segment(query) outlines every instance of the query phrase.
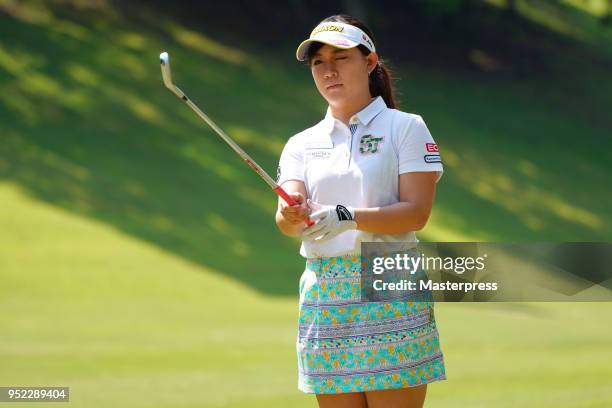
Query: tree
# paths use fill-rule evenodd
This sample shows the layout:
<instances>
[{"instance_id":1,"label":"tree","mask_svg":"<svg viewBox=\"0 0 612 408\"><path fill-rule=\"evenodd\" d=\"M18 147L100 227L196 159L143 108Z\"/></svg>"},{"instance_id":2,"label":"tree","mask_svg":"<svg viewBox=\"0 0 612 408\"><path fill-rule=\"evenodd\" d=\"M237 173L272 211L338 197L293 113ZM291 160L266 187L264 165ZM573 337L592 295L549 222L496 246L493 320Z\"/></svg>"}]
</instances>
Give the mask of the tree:
<instances>
[{"instance_id":1,"label":"tree","mask_svg":"<svg viewBox=\"0 0 612 408\"><path fill-rule=\"evenodd\" d=\"M366 7L365 3L361 0L343 0L343 4L345 12L353 16L367 24L367 14Z\"/></svg>"},{"instance_id":2,"label":"tree","mask_svg":"<svg viewBox=\"0 0 612 408\"><path fill-rule=\"evenodd\" d=\"M515 15L516 13L516 0L507 0L506 3L506 9L507 13L511 15Z\"/></svg>"},{"instance_id":3,"label":"tree","mask_svg":"<svg viewBox=\"0 0 612 408\"><path fill-rule=\"evenodd\" d=\"M606 26L610 25L610 24L612 20L612 0L608 0L606 4L607 4L606 11L604 15L601 20L602 24Z\"/></svg>"}]
</instances>

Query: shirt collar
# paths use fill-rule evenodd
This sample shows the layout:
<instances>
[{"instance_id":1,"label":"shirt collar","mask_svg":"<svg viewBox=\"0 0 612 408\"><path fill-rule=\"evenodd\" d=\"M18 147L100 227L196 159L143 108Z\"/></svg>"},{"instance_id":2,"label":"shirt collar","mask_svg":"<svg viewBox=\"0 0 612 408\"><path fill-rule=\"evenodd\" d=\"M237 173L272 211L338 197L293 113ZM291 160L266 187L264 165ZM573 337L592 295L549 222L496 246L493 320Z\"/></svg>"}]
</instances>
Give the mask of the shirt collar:
<instances>
[{"instance_id":1,"label":"shirt collar","mask_svg":"<svg viewBox=\"0 0 612 408\"><path fill-rule=\"evenodd\" d=\"M366 107L357 113L353 115L351 119L356 118L362 125L367 126L384 108L388 108L386 104L381 96L378 96L371 101ZM334 118L329 107L328 107L323 123L327 131L331 133L337 120L338 119Z\"/></svg>"}]
</instances>

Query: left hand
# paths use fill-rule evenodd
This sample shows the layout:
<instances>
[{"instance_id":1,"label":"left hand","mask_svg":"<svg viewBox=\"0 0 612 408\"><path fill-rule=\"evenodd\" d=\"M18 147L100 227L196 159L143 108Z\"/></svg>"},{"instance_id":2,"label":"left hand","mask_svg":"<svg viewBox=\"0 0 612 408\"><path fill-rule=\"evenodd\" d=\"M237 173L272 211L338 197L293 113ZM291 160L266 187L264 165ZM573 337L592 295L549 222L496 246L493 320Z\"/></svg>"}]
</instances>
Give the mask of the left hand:
<instances>
[{"instance_id":1,"label":"left hand","mask_svg":"<svg viewBox=\"0 0 612 408\"><path fill-rule=\"evenodd\" d=\"M303 231L301 236L304 241L313 241L319 243L329 240L341 233L348 230L353 230L357 228L357 224L354 220L354 209L351 207L347 207L340 205L323 205L315 202L308 199L307 203L312 212L309 218L316 223Z\"/></svg>"}]
</instances>

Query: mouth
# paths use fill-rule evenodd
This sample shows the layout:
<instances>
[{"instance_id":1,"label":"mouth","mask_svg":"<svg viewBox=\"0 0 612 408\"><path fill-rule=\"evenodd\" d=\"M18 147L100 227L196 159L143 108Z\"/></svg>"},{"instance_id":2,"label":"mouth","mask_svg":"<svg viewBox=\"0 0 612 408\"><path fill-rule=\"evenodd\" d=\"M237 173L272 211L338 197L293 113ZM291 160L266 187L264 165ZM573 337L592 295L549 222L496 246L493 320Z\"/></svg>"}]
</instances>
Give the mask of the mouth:
<instances>
[{"instance_id":1,"label":"mouth","mask_svg":"<svg viewBox=\"0 0 612 408\"><path fill-rule=\"evenodd\" d=\"M332 84L334 85L330 85L326 87L326 90L331 90L338 89L344 85L342 84Z\"/></svg>"}]
</instances>

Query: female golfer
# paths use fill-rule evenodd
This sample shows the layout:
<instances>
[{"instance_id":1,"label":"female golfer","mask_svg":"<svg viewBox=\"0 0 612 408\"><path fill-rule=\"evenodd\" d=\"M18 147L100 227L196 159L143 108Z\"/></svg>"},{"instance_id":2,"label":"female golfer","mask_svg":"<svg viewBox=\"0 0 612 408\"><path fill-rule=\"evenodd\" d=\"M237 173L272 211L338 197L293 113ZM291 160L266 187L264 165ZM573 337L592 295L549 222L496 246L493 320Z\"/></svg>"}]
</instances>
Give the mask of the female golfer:
<instances>
[{"instance_id":1,"label":"female golfer","mask_svg":"<svg viewBox=\"0 0 612 408\"><path fill-rule=\"evenodd\" d=\"M422 229L428 220L434 199L436 182L440 179L443 170L437 146L420 116L397 110L390 76L377 54L371 32L363 23L348 15L336 15L323 20L297 49L297 59L307 61L318 90L329 106L325 118L317 124L290 138L284 147L279 164L278 183L296 199L298 205L288 206L280 199L275 221L284 235L302 237L301 253L306 259L306 267L300 279L299 328L297 342L299 389L306 393L315 393L320 407L421 407L425 398L427 383L445 379L445 367L431 303L402 300L382 302L364 302L361 298L360 278L361 262L360 242L417 242L414 231ZM308 216L315 224L307 227L305 220Z\"/></svg>"}]
</instances>

